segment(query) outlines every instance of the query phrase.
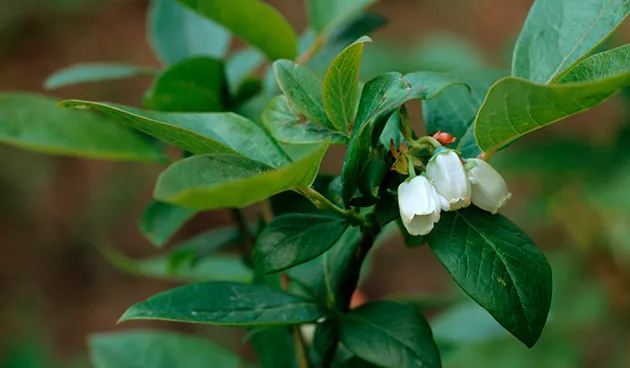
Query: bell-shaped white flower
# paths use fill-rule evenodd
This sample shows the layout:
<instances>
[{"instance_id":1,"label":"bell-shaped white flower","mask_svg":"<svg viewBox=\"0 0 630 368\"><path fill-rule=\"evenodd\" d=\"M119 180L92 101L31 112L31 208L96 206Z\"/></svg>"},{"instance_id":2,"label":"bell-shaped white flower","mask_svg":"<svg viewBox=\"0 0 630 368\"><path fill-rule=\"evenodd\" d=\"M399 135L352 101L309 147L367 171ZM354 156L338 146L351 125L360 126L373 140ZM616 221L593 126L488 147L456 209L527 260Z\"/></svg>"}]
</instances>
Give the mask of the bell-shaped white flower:
<instances>
[{"instance_id":1,"label":"bell-shaped white flower","mask_svg":"<svg viewBox=\"0 0 630 368\"><path fill-rule=\"evenodd\" d=\"M444 197L448 202L451 210L457 210L469 206L471 202L471 185L463 165L458 155L452 150L441 147L435 151L433 156L429 161L426 169L427 177L432 181L435 186L437 193Z\"/></svg>"},{"instance_id":2,"label":"bell-shaped white flower","mask_svg":"<svg viewBox=\"0 0 630 368\"><path fill-rule=\"evenodd\" d=\"M433 185L423 176L417 176L400 184L398 191L398 198L400 214L404 225L408 232L412 235L427 235L433 228L435 223L439 220L441 209L449 209L448 202L437 193Z\"/></svg>"},{"instance_id":3,"label":"bell-shaped white flower","mask_svg":"<svg viewBox=\"0 0 630 368\"><path fill-rule=\"evenodd\" d=\"M472 191L472 203L478 207L495 215L500 208L508 202L512 195L508 190L507 185L502 177L490 164L483 160L475 158L466 159L466 168L471 185Z\"/></svg>"}]
</instances>

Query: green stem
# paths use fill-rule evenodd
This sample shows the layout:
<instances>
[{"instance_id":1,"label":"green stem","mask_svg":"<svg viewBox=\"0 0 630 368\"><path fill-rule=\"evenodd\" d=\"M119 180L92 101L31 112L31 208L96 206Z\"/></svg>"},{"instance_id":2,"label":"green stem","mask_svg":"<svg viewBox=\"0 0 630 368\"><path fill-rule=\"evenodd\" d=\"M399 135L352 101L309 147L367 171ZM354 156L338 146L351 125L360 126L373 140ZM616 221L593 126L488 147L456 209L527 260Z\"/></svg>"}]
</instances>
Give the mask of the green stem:
<instances>
[{"instance_id":1,"label":"green stem","mask_svg":"<svg viewBox=\"0 0 630 368\"><path fill-rule=\"evenodd\" d=\"M331 212L347 219L352 223L358 225L364 224L365 220L362 216L354 211L350 210L346 210L342 209L334 204L327 198L317 191L309 187L305 186L300 186L295 190L311 201L317 208Z\"/></svg>"},{"instance_id":2,"label":"green stem","mask_svg":"<svg viewBox=\"0 0 630 368\"><path fill-rule=\"evenodd\" d=\"M418 143L419 145L423 144L429 144L434 150L442 146L436 139L430 136L423 136L415 141L417 145Z\"/></svg>"},{"instance_id":3,"label":"green stem","mask_svg":"<svg viewBox=\"0 0 630 368\"><path fill-rule=\"evenodd\" d=\"M247 263L251 263L251 259L253 252L256 239L249 229L246 221L240 209L233 208L231 211L232 216L238 227L240 231L242 236L243 252L243 256Z\"/></svg>"},{"instance_id":4,"label":"green stem","mask_svg":"<svg viewBox=\"0 0 630 368\"><path fill-rule=\"evenodd\" d=\"M413 179L416 175L413 157L410 155L406 155L406 157L408 164L408 171L409 177Z\"/></svg>"}]
</instances>

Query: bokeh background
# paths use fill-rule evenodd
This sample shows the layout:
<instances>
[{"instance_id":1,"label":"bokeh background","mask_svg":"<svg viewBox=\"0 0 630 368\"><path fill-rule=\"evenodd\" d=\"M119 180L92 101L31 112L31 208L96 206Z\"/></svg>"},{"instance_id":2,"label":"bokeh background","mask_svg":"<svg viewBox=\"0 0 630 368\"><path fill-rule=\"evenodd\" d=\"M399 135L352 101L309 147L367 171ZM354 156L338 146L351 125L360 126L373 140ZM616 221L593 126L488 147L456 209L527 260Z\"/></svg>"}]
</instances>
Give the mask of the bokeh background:
<instances>
[{"instance_id":1,"label":"bokeh background","mask_svg":"<svg viewBox=\"0 0 630 368\"><path fill-rule=\"evenodd\" d=\"M515 196L503 212L530 234L550 259L554 274L554 300L549 322L538 345L530 351L500 329L484 312L466 301L426 246L408 250L396 235L377 250L372 273L361 290L370 299L388 297L408 300L424 308L431 319L447 367L630 367L630 149L626 143L630 137L630 93L624 92L601 106L525 138L495 157L495 165L502 171ZM105 240L130 258L146 257L159 253L138 231L137 221L151 198L152 185L162 166L45 156L0 144L0 368L87 367L86 338L90 333L147 326L199 332L200 327L165 323L131 323L116 327L116 320L128 306L176 284L130 274L115 267L96 248ZM77 62L112 61L159 67L146 41L146 0L0 0L0 91L43 92L42 82L55 70ZM533 1L527 0L382 0L371 9L388 17L389 24L372 35L376 44L366 47L362 75L366 78L385 71L446 70L487 66L508 68L514 41ZM50 92L57 97L110 101L139 106L151 78L134 79L76 86ZM225 210L197 215L177 236L173 242L230 222L230 214ZM301 0L270 0L301 31L307 21ZM240 334L234 330L203 328L202 332L218 338L219 343L250 354L239 342ZM340 168L344 152L335 149L327 158L322 171L334 173ZM604 47L630 42L630 24L625 24ZM419 103L411 108L418 133L423 131Z\"/></svg>"}]
</instances>

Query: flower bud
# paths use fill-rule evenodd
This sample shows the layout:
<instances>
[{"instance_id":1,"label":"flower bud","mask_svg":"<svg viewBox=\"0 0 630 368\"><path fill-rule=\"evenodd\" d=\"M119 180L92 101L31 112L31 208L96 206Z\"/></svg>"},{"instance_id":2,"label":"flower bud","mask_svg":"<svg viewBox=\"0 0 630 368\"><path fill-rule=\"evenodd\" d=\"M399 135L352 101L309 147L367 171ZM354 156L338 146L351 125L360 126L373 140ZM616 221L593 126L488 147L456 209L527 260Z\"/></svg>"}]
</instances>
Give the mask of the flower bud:
<instances>
[{"instance_id":1,"label":"flower bud","mask_svg":"<svg viewBox=\"0 0 630 368\"><path fill-rule=\"evenodd\" d=\"M507 203L511 197L511 193L508 190L507 185L499 173L489 164L483 160L475 158L467 159L466 168L471 185L472 192L472 203L478 207L493 214L497 213L499 209Z\"/></svg>"},{"instance_id":2,"label":"flower bud","mask_svg":"<svg viewBox=\"0 0 630 368\"><path fill-rule=\"evenodd\" d=\"M424 176L417 176L400 184L398 191L398 199L401 218L404 226L411 235L427 235L433 228L435 223L439 220L441 209L448 209L448 202L437 193L433 185Z\"/></svg>"},{"instance_id":3,"label":"flower bud","mask_svg":"<svg viewBox=\"0 0 630 368\"><path fill-rule=\"evenodd\" d=\"M448 202L451 210L457 210L469 206L471 201L471 186L467 175L459 156L452 150L441 147L437 149L427 165L426 173L428 178L432 181L435 186L437 193L444 197Z\"/></svg>"},{"instance_id":4,"label":"flower bud","mask_svg":"<svg viewBox=\"0 0 630 368\"><path fill-rule=\"evenodd\" d=\"M438 132L433 135L433 138L437 140L441 145L445 146L454 143L456 140L456 138L450 134L445 132L438 131Z\"/></svg>"}]
</instances>

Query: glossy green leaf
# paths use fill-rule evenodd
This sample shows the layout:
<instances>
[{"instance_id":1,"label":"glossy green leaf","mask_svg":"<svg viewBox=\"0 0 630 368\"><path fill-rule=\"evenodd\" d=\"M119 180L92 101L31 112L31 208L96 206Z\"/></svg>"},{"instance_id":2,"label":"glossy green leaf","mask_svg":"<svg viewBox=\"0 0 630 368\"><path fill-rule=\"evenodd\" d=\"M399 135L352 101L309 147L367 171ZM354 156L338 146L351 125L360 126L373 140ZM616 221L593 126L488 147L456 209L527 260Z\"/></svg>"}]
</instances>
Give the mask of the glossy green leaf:
<instances>
[{"instance_id":1,"label":"glossy green leaf","mask_svg":"<svg viewBox=\"0 0 630 368\"><path fill-rule=\"evenodd\" d=\"M195 266L197 262L212 255L214 253L221 249L231 245L240 244L243 240L242 232L237 227L233 227L216 228L203 232L176 245L168 255L171 270L179 270L182 265L188 265ZM248 270L250 274L252 270Z\"/></svg>"},{"instance_id":2,"label":"glossy green leaf","mask_svg":"<svg viewBox=\"0 0 630 368\"><path fill-rule=\"evenodd\" d=\"M614 76L619 73L628 73L630 70L630 45L625 45L620 47L593 55L578 64L561 78L559 79L558 83L565 83L594 81Z\"/></svg>"},{"instance_id":3,"label":"glossy green leaf","mask_svg":"<svg viewBox=\"0 0 630 368\"><path fill-rule=\"evenodd\" d=\"M413 90L408 97L409 100L413 99L430 100L435 98L450 86L457 85L464 85L468 88L465 82L458 73L453 73L417 72L413 72L403 76L403 79L408 82Z\"/></svg>"},{"instance_id":4,"label":"glossy green leaf","mask_svg":"<svg viewBox=\"0 0 630 368\"><path fill-rule=\"evenodd\" d=\"M104 81L128 78L139 76L153 76L159 72L155 69L150 67L115 63L79 63L57 71L48 77L44 84L44 89L55 89L70 85L82 83Z\"/></svg>"},{"instance_id":5,"label":"glossy green leaf","mask_svg":"<svg viewBox=\"0 0 630 368\"><path fill-rule=\"evenodd\" d=\"M388 119L392 112L405 102L412 90L410 84L402 78L402 74L393 72L384 74L369 81L363 89L354 126L342 170L343 201L348 206L358 187L358 182L360 171L367 160L371 143L372 132L372 124L379 119ZM385 127L383 123L381 130Z\"/></svg>"},{"instance_id":6,"label":"glossy green leaf","mask_svg":"<svg viewBox=\"0 0 630 368\"><path fill-rule=\"evenodd\" d=\"M545 85L538 84L522 79L510 77L501 80L491 87L485 100L478 113L475 123L475 136L477 143L483 152L492 153L500 149L505 145L527 134L567 117L586 110L604 101L626 86L630 85L630 68L624 73L619 73L607 78L587 82Z\"/></svg>"},{"instance_id":7,"label":"glossy green leaf","mask_svg":"<svg viewBox=\"0 0 630 368\"><path fill-rule=\"evenodd\" d=\"M533 4L521 33L515 46L512 67L512 75L540 83L549 83L558 79L576 63L590 53L609 36L630 13L630 2L626 0L537 0Z\"/></svg>"},{"instance_id":8,"label":"glossy green leaf","mask_svg":"<svg viewBox=\"0 0 630 368\"><path fill-rule=\"evenodd\" d=\"M441 368L441 361L437 348L433 340L431 329L426 321L409 305L388 301L381 301L366 304L352 311L341 319L340 338L341 343L358 357L381 367L395 368L416 367Z\"/></svg>"},{"instance_id":9,"label":"glossy green leaf","mask_svg":"<svg viewBox=\"0 0 630 368\"><path fill-rule=\"evenodd\" d=\"M319 165L329 144L325 143L303 158L291 164L275 169L267 165L233 154L214 154L192 157L178 162L171 166L159 176L154 195L158 200L191 208L209 210L213 209L242 207L270 197L281 192L312 184L318 172Z\"/></svg>"},{"instance_id":10,"label":"glossy green leaf","mask_svg":"<svg viewBox=\"0 0 630 368\"><path fill-rule=\"evenodd\" d=\"M253 279L253 271L243 263L242 257L234 255L216 255L200 258L194 254L175 251L169 254L142 259L135 259L128 257L112 247L101 247L100 251L115 267L129 274L158 279L187 282L206 281L227 281L248 282ZM183 259L173 259L176 254Z\"/></svg>"},{"instance_id":11,"label":"glossy green leaf","mask_svg":"<svg viewBox=\"0 0 630 368\"><path fill-rule=\"evenodd\" d=\"M161 247L189 220L196 214L196 211L181 207L175 206L170 204L154 201L147 206L140 221L140 229L145 236L155 245Z\"/></svg>"},{"instance_id":12,"label":"glossy green leaf","mask_svg":"<svg viewBox=\"0 0 630 368\"><path fill-rule=\"evenodd\" d=\"M529 347L533 346L540 336L547 319L551 302L552 286L551 269L545 257L536 247L530 238L519 228L502 215L493 215L475 207L470 207L459 211L444 213L432 232L427 236L428 244L459 286L474 300L485 309L507 330Z\"/></svg>"},{"instance_id":13,"label":"glossy green leaf","mask_svg":"<svg viewBox=\"0 0 630 368\"><path fill-rule=\"evenodd\" d=\"M315 303L294 295L279 291L266 286L231 282L209 282L192 284L165 291L131 307L120 317L120 322L140 319L177 321L181 322L206 323L229 326L252 327L267 325L286 325L313 322L326 315Z\"/></svg>"},{"instance_id":14,"label":"glossy green leaf","mask_svg":"<svg viewBox=\"0 0 630 368\"><path fill-rule=\"evenodd\" d=\"M179 4L174 0L153 0L148 13L148 40L155 53L160 60L169 65L194 56L204 56L216 58L223 58L228 50L231 38L229 32L221 26L210 20L202 17Z\"/></svg>"},{"instance_id":15,"label":"glossy green leaf","mask_svg":"<svg viewBox=\"0 0 630 368\"><path fill-rule=\"evenodd\" d=\"M333 144L344 144L348 142L348 137L340 133L328 129L320 125L311 122L296 109L285 95L281 95L273 98L262 114L262 124L278 142L289 144L308 144L319 143L329 138Z\"/></svg>"},{"instance_id":16,"label":"glossy green leaf","mask_svg":"<svg viewBox=\"0 0 630 368\"><path fill-rule=\"evenodd\" d=\"M295 347L293 336L292 327L284 326L277 326L269 327L265 326L251 331L251 342L256 352L257 360L260 368L296 368Z\"/></svg>"},{"instance_id":17,"label":"glossy green leaf","mask_svg":"<svg viewBox=\"0 0 630 368\"><path fill-rule=\"evenodd\" d=\"M206 366L210 361L218 367L233 368L240 368L245 365L238 355L206 339L170 332L153 330L133 330L120 332L96 334L90 336L88 340L91 360L95 368L182 368L201 367Z\"/></svg>"},{"instance_id":18,"label":"glossy green leaf","mask_svg":"<svg viewBox=\"0 0 630 368\"><path fill-rule=\"evenodd\" d=\"M144 106L154 110L172 112L218 112L226 110L227 98L227 86L224 71L224 64L220 60L203 57L196 57L177 62L164 71L155 81L144 97Z\"/></svg>"},{"instance_id":19,"label":"glossy green leaf","mask_svg":"<svg viewBox=\"0 0 630 368\"><path fill-rule=\"evenodd\" d=\"M79 108L91 108L104 113L108 115L123 125L136 129L175 146L196 154L213 153L238 153L273 166L280 166L290 160L265 130L255 123L243 117L233 113L167 113L144 110L112 103L72 100L62 101L61 106Z\"/></svg>"},{"instance_id":20,"label":"glossy green leaf","mask_svg":"<svg viewBox=\"0 0 630 368\"><path fill-rule=\"evenodd\" d=\"M323 82L307 68L299 64L295 64L289 60L279 60L273 63L274 72L279 86L282 91L296 108L309 120L331 130L338 130L335 126L327 117L323 101Z\"/></svg>"},{"instance_id":21,"label":"glossy green leaf","mask_svg":"<svg viewBox=\"0 0 630 368\"><path fill-rule=\"evenodd\" d=\"M325 76L323 87L323 102L327 116L338 131L347 132L351 131L353 126L358 102L358 93L359 73L364 44L372 41L369 37L363 36L345 49L337 56L331 64Z\"/></svg>"},{"instance_id":22,"label":"glossy green leaf","mask_svg":"<svg viewBox=\"0 0 630 368\"><path fill-rule=\"evenodd\" d=\"M336 0L308 0L306 4L309 18L309 23L318 34L329 33L341 24L348 20L372 4L376 0L346 0L342 1Z\"/></svg>"},{"instance_id":23,"label":"glossy green leaf","mask_svg":"<svg viewBox=\"0 0 630 368\"><path fill-rule=\"evenodd\" d=\"M470 89L460 85L454 86L446 90L434 99L423 102L423 115L427 132L433 134L440 131L452 134L457 140L449 147L460 150L466 157L474 157L481 153L474 136L474 120L489 88L500 78L506 74L499 71L488 70L484 71L470 72L460 75Z\"/></svg>"},{"instance_id":24,"label":"glossy green leaf","mask_svg":"<svg viewBox=\"0 0 630 368\"><path fill-rule=\"evenodd\" d=\"M323 214L287 214L273 219L264 229L257 239L255 248L253 261L256 268L266 273L277 272L309 261L324 253L334 245L346 230L350 224L343 219Z\"/></svg>"},{"instance_id":25,"label":"glossy green leaf","mask_svg":"<svg viewBox=\"0 0 630 368\"><path fill-rule=\"evenodd\" d=\"M346 231L332 248L318 257L308 262L289 269L285 272L291 279L296 281L305 288L311 297L325 305L330 309L336 309L340 310L344 309L342 292L344 279L348 271L348 267L354 256L359 243L360 231L359 227L350 227Z\"/></svg>"},{"instance_id":26,"label":"glossy green leaf","mask_svg":"<svg viewBox=\"0 0 630 368\"><path fill-rule=\"evenodd\" d=\"M297 55L297 37L292 27L276 9L260 0L234 0L227 2L220 0L177 0L178 2L187 6L201 15L213 20L261 51L271 60L282 59L294 59Z\"/></svg>"},{"instance_id":27,"label":"glossy green leaf","mask_svg":"<svg viewBox=\"0 0 630 368\"><path fill-rule=\"evenodd\" d=\"M20 93L18 94L0 94L0 141L15 146L34 151L54 154L103 159L150 162L165 162L166 158L161 150L143 137L135 132L119 125L107 118L90 112L80 111L70 111L58 108L56 100L36 94Z\"/></svg>"}]
</instances>

